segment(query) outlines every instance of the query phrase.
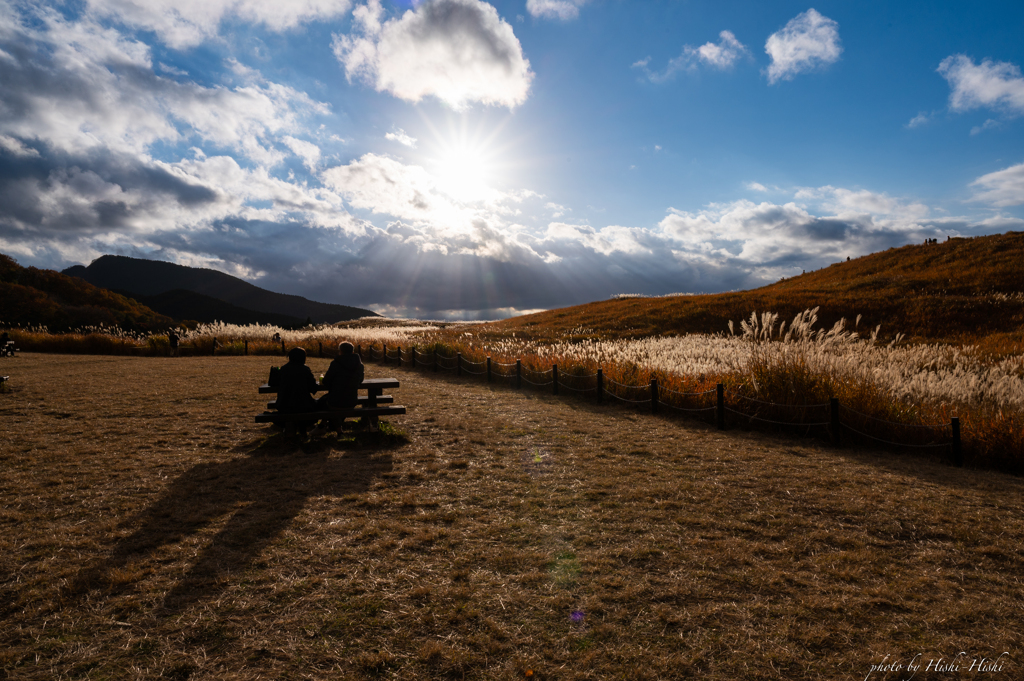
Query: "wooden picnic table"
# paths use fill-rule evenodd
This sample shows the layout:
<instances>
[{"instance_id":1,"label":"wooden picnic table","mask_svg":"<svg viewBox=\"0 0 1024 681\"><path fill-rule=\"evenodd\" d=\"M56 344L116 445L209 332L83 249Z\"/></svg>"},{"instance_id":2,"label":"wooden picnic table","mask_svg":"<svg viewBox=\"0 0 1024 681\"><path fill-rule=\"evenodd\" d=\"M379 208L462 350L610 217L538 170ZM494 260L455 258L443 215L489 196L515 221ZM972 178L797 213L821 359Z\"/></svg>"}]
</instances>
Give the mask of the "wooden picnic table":
<instances>
[{"instance_id":1,"label":"wooden picnic table","mask_svg":"<svg viewBox=\"0 0 1024 681\"><path fill-rule=\"evenodd\" d=\"M359 417L366 418L371 430L377 430L380 416L406 414L406 408L401 405L393 405L393 396L383 394L384 390L400 387L399 381L394 378L365 378L358 388L366 391L368 395L358 397L356 407L336 408L311 412L282 414L269 409L276 409L276 400L268 402L268 411L256 416L256 423L279 423L286 424L298 421L332 420ZM278 387L264 384L259 387L259 394L276 394ZM327 389L318 384L316 392Z\"/></svg>"}]
</instances>

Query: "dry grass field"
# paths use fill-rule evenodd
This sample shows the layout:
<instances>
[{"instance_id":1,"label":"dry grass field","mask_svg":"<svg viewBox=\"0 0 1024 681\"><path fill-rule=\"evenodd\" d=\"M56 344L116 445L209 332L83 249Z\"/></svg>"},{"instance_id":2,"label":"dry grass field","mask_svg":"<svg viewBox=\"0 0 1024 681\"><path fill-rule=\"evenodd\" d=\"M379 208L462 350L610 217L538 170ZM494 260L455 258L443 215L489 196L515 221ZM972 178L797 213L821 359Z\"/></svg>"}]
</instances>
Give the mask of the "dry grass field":
<instances>
[{"instance_id":1,"label":"dry grass field","mask_svg":"<svg viewBox=\"0 0 1024 681\"><path fill-rule=\"evenodd\" d=\"M255 391L268 375L269 357L158 358L23 354L0 364L11 386L0 400L0 679L460 679L907 679L910 660L921 666L913 679L1020 679L1024 668L1024 480L997 473L953 468L930 460L733 431L719 432L703 425L376 365L367 366L367 376L395 375L403 382L395 401L409 408L388 433L355 433L303 441L252 422L266 400ZM871 670L884 661L904 665L901 673ZM967 668L982 657L998 661L986 671ZM328 360L311 359L314 372L324 371ZM938 658L957 670L934 671Z\"/></svg>"}]
</instances>

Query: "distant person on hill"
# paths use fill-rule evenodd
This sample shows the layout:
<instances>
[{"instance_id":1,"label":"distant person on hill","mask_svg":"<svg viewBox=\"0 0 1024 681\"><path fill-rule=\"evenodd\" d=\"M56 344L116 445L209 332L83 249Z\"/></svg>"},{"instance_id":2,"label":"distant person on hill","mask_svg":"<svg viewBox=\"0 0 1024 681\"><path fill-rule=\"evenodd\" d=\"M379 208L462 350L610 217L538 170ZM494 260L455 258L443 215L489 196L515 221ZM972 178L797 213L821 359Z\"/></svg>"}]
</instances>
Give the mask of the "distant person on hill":
<instances>
[{"instance_id":1,"label":"distant person on hill","mask_svg":"<svg viewBox=\"0 0 1024 681\"><path fill-rule=\"evenodd\" d=\"M332 362L322 380L322 386L328 390L327 394L317 400L318 409L341 408L350 408L356 405L358 398L358 389L364 379L364 366L359 355L355 354L353 344L344 342L339 345L339 354ZM337 430L340 424L338 420L332 419L326 428L321 424L313 434L320 434L328 429Z\"/></svg>"},{"instance_id":2,"label":"distant person on hill","mask_svg":"<svg viewBox=\"0 0 1024 681\"><path fill-rule=\"evenodd\" d=\"M289 361L276 372L276 379L272 384L276 383L277 393L277 408L280 413L300 413L312 411L316 408L317 402L312 396L318 388L316 380L308 366L306 366L306 351L300 347L295 347L288 352Z\"/></svg>"},{"instance_id":3,"label":"distant person on hill","mask_svg":"<svg viewBox=\"0 0 1024 681\"><path fill-rule=\"evenodd\" d=\"M175 330L171 329L168 333L168 338L171 356L176 356L178 351L179 337Z\"/></svg>"}]
</instances>

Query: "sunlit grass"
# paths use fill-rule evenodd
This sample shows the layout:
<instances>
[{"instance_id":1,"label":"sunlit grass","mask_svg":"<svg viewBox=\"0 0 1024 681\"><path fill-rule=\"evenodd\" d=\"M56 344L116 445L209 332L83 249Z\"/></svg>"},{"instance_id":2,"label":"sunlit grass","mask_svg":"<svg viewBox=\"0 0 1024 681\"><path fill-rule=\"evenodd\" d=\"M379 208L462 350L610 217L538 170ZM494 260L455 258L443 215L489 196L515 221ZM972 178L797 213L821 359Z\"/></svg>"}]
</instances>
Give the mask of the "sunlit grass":
<instances>
[{"instance_id":1,"label":"sunlit grass","mask_svg":"<svg viewBox=\"0 0 1024 681\"><path fill-rule=\"evenodd\" d=\"M753 314L723 333L613 340L577 340L586 330L574 329L565 340L543 343L510 334L496 337L492 329L471 324L434 324L314 326L295 331L268 325L205 324L181 332L181 355L283 355L286 349L300 345L312 356L334 356L338 343L346 340L379 357L386 345L392 358L401 347L405 363L411 362L410 348L416 348L421 363L431 363L436 352L444 367L452 367L456 354L478 375L490 357L493 378L511 380L518 360L527 382L548 384L552 365L558 365L560 382L577 390L591 390L599 367L610 385L646 386L656 378L667 404L688 408L709 406L706 397L678 395L709 392L722 382L731 393L779 405L820 405L835 397L846 408L889 424L870 422L873 437L905 442L905 427L949 423L952 416L960 417L967 455L972 463L1018 471L1024 458L1024 356L970 345L904 343L899 335L887 342L879 341L877 328L860 331L858 318L851 326L841 319L828 330L817 327L816 308L785 322L772 313ZM12 336L24 351L106 354L168 355L167 335L131 334L103 326L68 334L51 335L43 328L11 330Z\"/></svg>"}]
</instances>

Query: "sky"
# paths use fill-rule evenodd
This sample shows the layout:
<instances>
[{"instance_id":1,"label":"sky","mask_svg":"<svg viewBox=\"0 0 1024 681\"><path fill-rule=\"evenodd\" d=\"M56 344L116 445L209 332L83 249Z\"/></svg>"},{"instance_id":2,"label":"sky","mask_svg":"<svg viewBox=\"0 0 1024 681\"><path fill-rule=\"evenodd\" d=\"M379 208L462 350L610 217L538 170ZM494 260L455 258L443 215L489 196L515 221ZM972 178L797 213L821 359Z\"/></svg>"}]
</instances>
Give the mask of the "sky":
<instances>
[{"instance_id":1,"label":"sky","mask_svg":"<svg viewBox=\"0 0 1024 681\"><path fill-rule=\"evenodd\" d=\"M493 319L631 294L709 293L753 288L842 260L928 239L1024 231L1024 2L874 2L531 0L487 3L480 0L71 0L64 2L0 0L0 250L25 266L61 269L113 253L220 270L272 290L420 319Z\"/></svg>"}]
</instances>

